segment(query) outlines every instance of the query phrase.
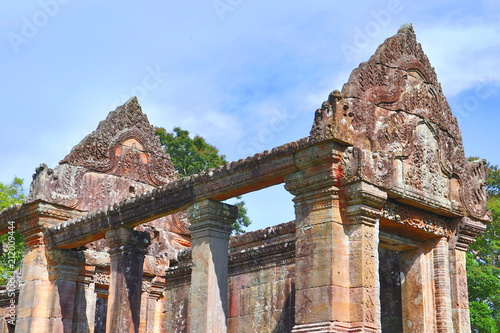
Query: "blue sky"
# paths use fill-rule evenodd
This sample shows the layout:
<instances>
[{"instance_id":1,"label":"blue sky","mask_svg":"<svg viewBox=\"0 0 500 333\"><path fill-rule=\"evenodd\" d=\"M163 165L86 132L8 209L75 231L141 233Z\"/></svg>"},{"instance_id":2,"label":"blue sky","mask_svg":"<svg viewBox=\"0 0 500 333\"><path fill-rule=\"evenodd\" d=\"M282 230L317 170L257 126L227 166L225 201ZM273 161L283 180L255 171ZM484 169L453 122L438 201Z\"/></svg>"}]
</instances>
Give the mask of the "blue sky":
<instances>
[{"instance_id":1,"label":"blue sky","mask_svg":"<svg viewBox=\"0 0 500 333\"><path fill-rule=\"evenodd\" d=\"M332 90L340 89L352 70L372 55L379 44L396 33L401 24L411 22L424 49L435 69L462 131L466 155L486 158L491 164L500 164L499 142L500 68L500 8L499 1L412 1L404 0L376 1L303 1L217 0L174 2L152 0L148 2L76 0L4 1L0 2L0 58L2 102L0 140L4 143L0 165L0 182L10 182L15 175L25 179L27 188L35 168L42 162L53 167L112 110L135 94L152 124L170 129L176 125L203 136L232 161L307 136L311 127L314 113ZM254 229L294 219L291 197L280 186L245 196Z\"/></svg>"}]
</instances>

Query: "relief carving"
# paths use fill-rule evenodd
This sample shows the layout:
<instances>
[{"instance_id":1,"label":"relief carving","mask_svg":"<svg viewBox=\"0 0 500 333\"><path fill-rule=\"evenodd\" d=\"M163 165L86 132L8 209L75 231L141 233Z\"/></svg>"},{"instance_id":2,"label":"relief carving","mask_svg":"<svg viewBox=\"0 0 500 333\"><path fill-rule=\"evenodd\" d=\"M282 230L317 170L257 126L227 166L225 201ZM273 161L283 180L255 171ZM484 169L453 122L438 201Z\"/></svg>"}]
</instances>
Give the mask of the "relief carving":
<instances>
[{"instance_id":1,"label":"relief carving","mask_svg":"<svg viewBox=\"0 0 500 333\"><path fill-rule=\"evenodd\" d=\"M382 218L386 219L393 222L425 231L439 236L450 237L453 235L453 229L452 222L448 219L444 217L439 217L435 214L414 208L413 207L400 204L393 200L389 200L384 207L381 214Z\"/></svg>"},{"instance_id":2,"label":"relief carving","mask_svg":"<svg viewBox=\"0 0 500 333\"><path fill-rule=\"evenodd\" d=\"M351 73L349 80L340 91L334 91L316 112L309 140L314 143L332 139L352 147L363 155L359 163L351 167L347 164L356 161L342 159L347 175L358 167L358 175L363 179L411 200L460 215L463 210L473 217L486 220L486 199L484 180L486 176L484 162L473 163L466 160L464 153L460 130L443 93L435 72L416 37L411 25L404 25L396 35L387 39L377 50L375 54ZM456 191L452 179L458 179L460 198L450 191Z\"/></svg>"},{"instance_id":3,"label":"relief carving","mask_svg":"<svg viewBox=\"0 0 500 333\"><path fill-rule=\"evenodd\" d=\"M83 211L92 212L118 203L125 199L142 194L179 178L168 155L164 151L154 131L154 127L150 125L136 98L132 98L122 106L110 113L106 119L100 123L96 130L83 139L53 170L42 164L36 171L26 202L41 200ZM175 257L178 251L191 245L188 228L189 224L185 212L180 212L171 216L167 216L138 227L149 232L154 242L148 249L150 255L156 256L161 264ZM106 251L106 243L103 239L87 244L88 248L100 251Z\"/></svg>"}]
</instances>

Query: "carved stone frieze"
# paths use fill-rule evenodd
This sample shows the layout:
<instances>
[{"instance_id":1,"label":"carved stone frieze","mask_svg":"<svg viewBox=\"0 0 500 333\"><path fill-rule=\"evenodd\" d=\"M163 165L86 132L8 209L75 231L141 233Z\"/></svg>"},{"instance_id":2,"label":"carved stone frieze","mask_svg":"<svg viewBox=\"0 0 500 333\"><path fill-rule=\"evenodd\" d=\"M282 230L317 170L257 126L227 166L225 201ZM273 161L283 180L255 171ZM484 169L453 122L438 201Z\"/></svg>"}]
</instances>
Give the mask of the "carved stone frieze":
<instances>
[{"instance_id":1,"label":"carved stone frieze","mask_svg":"<svg viewBox=\"0 0 500 333\"><path fill-rule=\"evenodd\" d=\"M452 237L454 225L450 218L444 217L409 206L397 202L389 199L382 210L381 218L412 228L418 229L437 236Z\"/></svg>"},{"instance_id":2,"label":"carved stone frieze","mask_svg":"<svg viewBox=\"0 0 500 333\"><path fill-rule=\"evenodd\" d=\"M102 272L96 272L93 277L94 278L94 282L98 285L105 286L109 286L110 278L109 272L104 272L100 271Z\"/></svg>"}]
</instances>

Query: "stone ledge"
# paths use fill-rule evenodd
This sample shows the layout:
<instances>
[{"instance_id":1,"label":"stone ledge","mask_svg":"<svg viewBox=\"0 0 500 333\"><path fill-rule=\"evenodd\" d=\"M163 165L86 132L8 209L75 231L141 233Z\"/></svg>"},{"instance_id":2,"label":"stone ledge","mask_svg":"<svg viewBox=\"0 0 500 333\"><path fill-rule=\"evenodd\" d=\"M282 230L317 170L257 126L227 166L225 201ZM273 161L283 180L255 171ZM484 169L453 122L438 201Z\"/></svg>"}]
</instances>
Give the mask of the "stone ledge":
<instances>
[{"instance_id":1,"label":"stone ledge","mask_svg":"<svg viewBox=\"0 0 500 333\"><path fill-rule=\"evenodd\" d=\"M269 243L274 241L274 238L281 237L286 235L295 233L295 221L289 222L273 226L267 228L232 236L229 243L231 250L237 251L237 249L251 247Z\"/></svg>"}]
</instances>

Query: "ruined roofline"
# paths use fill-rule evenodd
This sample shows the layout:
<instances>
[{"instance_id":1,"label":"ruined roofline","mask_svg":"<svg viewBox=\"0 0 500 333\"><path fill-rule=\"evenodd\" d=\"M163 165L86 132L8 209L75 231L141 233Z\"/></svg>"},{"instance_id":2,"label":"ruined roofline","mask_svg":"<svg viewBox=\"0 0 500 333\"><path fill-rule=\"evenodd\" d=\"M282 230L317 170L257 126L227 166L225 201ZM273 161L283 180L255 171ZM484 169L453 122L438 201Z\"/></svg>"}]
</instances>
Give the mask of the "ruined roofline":
<instances>
[{"instance_id":1,"label":"ruined roofline","mask_svg":"<svg viewBox=\"0 0 500 333\"><path fill-rule=\"evenodd\" d=\"M52 245L58 248L72 248L80 246L97 239L103 238L106 231L116 226L125 226L134 227L138 225L185 209L195 202L205 199L223 200L285 182L283 177L298 170L295 161L295 153L308 146L308 137L275 148L271 150L203 172L199 174L179 179L132 198L126 199L121 202L89 213L81 217L69 220L58 225L47 228L47 233L52 239ZM332 156L327 150L326 155Z\"/></svg>"}]
</instances>

